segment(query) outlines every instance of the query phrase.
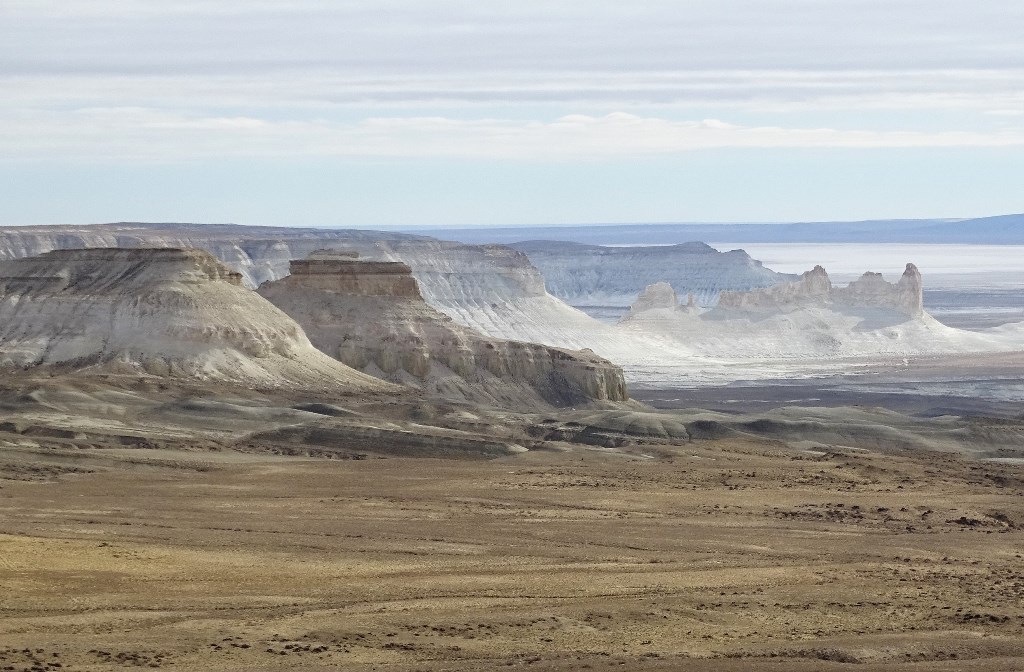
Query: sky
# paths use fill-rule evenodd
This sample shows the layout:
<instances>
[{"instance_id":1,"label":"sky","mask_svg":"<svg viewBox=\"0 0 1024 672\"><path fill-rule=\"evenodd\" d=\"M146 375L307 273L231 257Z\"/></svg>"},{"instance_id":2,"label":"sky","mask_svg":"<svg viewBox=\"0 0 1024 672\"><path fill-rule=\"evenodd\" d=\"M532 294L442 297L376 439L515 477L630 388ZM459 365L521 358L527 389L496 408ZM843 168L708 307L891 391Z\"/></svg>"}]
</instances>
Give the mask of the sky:
<instances>
[{"instance_id":1,"label":"sky","mask_svg":"<svg viewBox=\"0 0 1024 672\"><path fill-rule=\"evenodd\" d=\"M0 225L126 221L181 221L348 227L668 222L799 221L982 216L1024 211L1024 3L1007 0L587 0L430 0L176 0L0 0Z\"/></svg>"}]
</instances>

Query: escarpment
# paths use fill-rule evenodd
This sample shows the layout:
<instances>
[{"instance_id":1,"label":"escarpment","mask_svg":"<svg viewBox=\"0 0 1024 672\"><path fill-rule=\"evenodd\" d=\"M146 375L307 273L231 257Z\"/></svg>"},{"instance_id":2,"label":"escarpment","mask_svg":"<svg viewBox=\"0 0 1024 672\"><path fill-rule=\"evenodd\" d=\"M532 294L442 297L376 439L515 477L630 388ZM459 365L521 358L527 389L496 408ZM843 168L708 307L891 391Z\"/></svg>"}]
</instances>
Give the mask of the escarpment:
<instances>
[{"instance_id":1,"label":"escarpment","mask_svg":"<svg viewBox=\"0 0 1024 672\"><path fill-rule=\"evenodd\" d=\"M257 292L301 323L315 346L350 366L387 380L416 387L436 396L502 404L517 404L541 401L558 406L594 401L619 401L627 399L622 370L592 353L565 350L536 344L489 338L460 325L425 302L408 265L398 262L365 261L348 254L318 252L305 259L292 261L288 277L261 285Z\"/></svg>"},{"instance_id":2,"label":"escarpment","mask_svg":"<svg viewBox=\"0 0 1024 672\"><path fill-rule=\"evenodd\" d=\"M242 275L244 283L254 288L267 281L287 276L291 260L305 258L321 249L343 247L372 259L404 262L410 266L428 301L443 304L454 300L465 301L473 297L493 301L496 295L531 297L544 295L544 281L523 253L501 245L471 245L408 234L375 231L217 225L120 223L76 226L0 227L0 260L39 255L53 250L91 248L154 248L167 247L204 249Z\"/></svg>"},{"instance_id":3,"label":"escarpment","mask_svg":"<svg viewBox=\"0 0 1024 672\"><path fill-rule=\"evenodd\" d=\"M297 322L244 286L242 276L202 250L170 248L94 248L58 251L0 263L0 368L48 367L63 370L89 369L112 373L209 380L271 388L282 387L381 390L391 387L345 366L314 349Z\"/></svg>"},{"instance_id":4,"label":"escarpment","mask_svg":"<svg viewBox=\"0 0 1024 672\"><path fill-rule=\"evenodd\" d=\"M547 289L553 295L574 306L627 306L643 288L657 282L666 282L682 296L693 294L696 303L706 306L714 305L721 290L743 291L794 280L795 276L775 272L765 267L742 250L721 252L704 243L694 242L661 246L612 247L545 240L514 243L510 246L526 254L543 275Z\"/></svg>"},{"instance_id":5,"label":"escarpment","mask_svg":"<svg viewBox=\"0 0 1024 672\"><path fill-rule=\"evenodd\" d=\"M346 248L366 258L381 261L399 261L408 265L426 303L463 325L495 338L534 342L567 349L591 348L618 363L633 351L622 346L612 329L547 293L544 279L524 253L502 245L473 245L408 234L376 231L166 223L116 223L112 224L0 227L0 259L17 258L65 248L111 247L171 247L205 249L241 275L245 285L254 288L267 281L280 279L289 274L290 259L302 259L321 248Z\"/></svg>"}]
</instances>

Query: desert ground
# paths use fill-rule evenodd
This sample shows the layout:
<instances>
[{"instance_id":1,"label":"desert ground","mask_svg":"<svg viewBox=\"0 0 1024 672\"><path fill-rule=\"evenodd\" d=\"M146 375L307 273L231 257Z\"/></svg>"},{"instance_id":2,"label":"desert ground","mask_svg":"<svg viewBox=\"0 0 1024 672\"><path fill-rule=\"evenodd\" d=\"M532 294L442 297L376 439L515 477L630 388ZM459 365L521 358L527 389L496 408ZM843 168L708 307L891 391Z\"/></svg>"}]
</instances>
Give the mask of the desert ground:
<instances>
[{"instance_id":1,"label":"desert ground","mask_svg":"<svg viewBox=\"0 0 1024 672\"><path fill-rule=\"evenodd\" d=\"M833 447L800 450L767 439L734 437L678 445L640 445L616 451L565 445L497 459L320 459L226 450L73 449L41 441L4 451L0 476L0 670L118 670L138 667L189 670L434 670L527 669L806 670L1024 670L1024 465L970 460L946 453L888 454Z\"/></svg>"},{"instance_id":2,"label":"desert ground","mask_svg":"<svg viewBox=\"0 0 1024 672\"><path fill-rule=\"evenodd\" d=\"M719 361L680 350L676 332L634 341L548 295L538 271L512 252L431 241L376 241L376 251L409 245L409 264L325 252L313 237L294 269L274 241L255 245L253 259L278 259L229 269L207 252L171 246L54 250L5 262L0 287L0 672L103 671L137 668L191 670L378 670L382 672L503 669L828 670L1024 670L1024 357L997 349L957 350L979 334L954 333L923 313L921 274L910 264L897 285L867 274L856 291L832 288L822 268L795 283L729 301L772 311L781 366L744 329L758 321L729 318L750 349ZM850 296L908 327L869 336L899 345L862 355L816 337L786 352L794 328L824 319L817 336L841 335ZM548 339L588 337L629 352L664 388L645 384L596 352L501 340L507 331L521 338L520 323ZM651 330L700 322L667 285L639 303ZM948 352L900 345L915 335L957 346ZM992 340L1019 348L1018 331L1001 327ZM256 272L276 274L257 293L245 288ZM458 327L430 299L471 319ZM477 318L495 329L488 337L468 331Z\"/></svg>"}]
</instances>

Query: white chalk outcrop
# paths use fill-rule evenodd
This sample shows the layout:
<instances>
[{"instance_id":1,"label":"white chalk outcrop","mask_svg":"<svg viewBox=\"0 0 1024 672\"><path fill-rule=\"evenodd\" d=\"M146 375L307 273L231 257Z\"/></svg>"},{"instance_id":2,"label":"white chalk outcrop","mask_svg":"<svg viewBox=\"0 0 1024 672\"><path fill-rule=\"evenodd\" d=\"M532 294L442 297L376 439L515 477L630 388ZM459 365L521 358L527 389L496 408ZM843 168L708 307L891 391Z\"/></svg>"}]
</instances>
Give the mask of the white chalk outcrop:
<instances>
[{"instance_id":1,"label":"white chalk outcrop","mask_svg":"<svg viewBox=\"0 0 1024 672\"><path fill-rule=\"evenodd\" d=\"M784 312L814 306L824 306L829 302L833 289L832 284L824 268L820 265L802 275L799 280L770 287L741 292L731 291L722 292L718 302L720 308L738 310L774 311Z\"/></svg>"},{"instance_id":2,"label":"white chalk outcrop","mask_svg":"<svg viewBox=\"0 0 1024 672\"><path fill-rule=\"evenodd\" d=\"M427 303L460 323L495 337L541 343L571 349L593 347L606 356L617 354L612 328L597 321L546 292L543 278L524 253L499 245L470 245L420 236L389 232L219 225L121 223L83 226L0 227L0 259L14 259L60 249L103 247L168 247L205 249L241 275L244 283L253 289L264 282L288 276L290 260L304 258L321 248L345 248L359 253L362 258L407 263Z\"/></svg>"},{"instance_id":3,"label":"white chalk outcrop","mask_svg":"<svg viewBox=\"0 0 1024 672\"><path fill-rule=\"evenodd\" d=\"M802 275L797 281L745 292L723 292L719 300L719 306L726 309L760 311L776 311L785 312L813 307L862 308L889 310L911 317L923 316L923 282L920 272L914 264L908 262L905 272L897 283L888 283L880 273L868 272L846 287L834 287L824 268L820 265Z\"/></svg>"},{"instance_id":4,"label":"white chalk outcrop","mask_svg":"<svg viewBox=\"0 0 1024 672\"><path fill-rule=\"evenodd\" d=\"M326 251L292 262L288 277L261 285L257 292L301 323L315 346L350 366L392 382L406 384L443 398L516 405L541 401L559 406L593 401L619 401L627 399L622 370L592 353L559 349L538 344L490 338L458 324L424 302L408 264L355 259L353 254L338 254Z\"/></svg>"},{"instance_id":5,"label":"white chalk outcrop","mask_svg":"<svg viewBox=\"0 0 1024 672\"><path fill-rule=\"evenodd\" d=\"M847 287L834 289L832 296L834 302L839 305L857 307L873 307L892 310L913 317L924 316L923 299L923 280L920 272L914 264L908 263L903 274L897 283L889 283L878 273L867 272L857 280L851 283Z\"/></svg>"},{"instance_id":6,"label":"white chalk outcrop","mask_svg":"<svg viewBox=\"0 0 1024 672\"><path fill-rule=\"evenodd\" d=\"M345 390L374 390L397 389L345 366L315 349L295 321L243 285L241 277L204 251L184 249L98 249L64 250L0 263L0 368L52 367L63 370L95 369L102 372L206 380L269 388L288 387Z\"/></svg>"},{"instance_id":7,"label":"white chalk outcrop","mask_svg":"<svg viewBox=\"0 0 1024 672\"><path fill-rule=\"evenodd\" d=\"M694 313L698 310L694 294L688 294L686 305L681 305L677 292L667 282L659 282L648 286L640 293L629 309L629 314L650 313L654 311L670 311L674 313L681 310Z\"/></svg>"},{"instance_id":8,"label":"white chalk outcrop","mask_svg":"<svg viewBox=\"0 0 1024 672\"><path fill-rule=\"evenodd\" d=\"M537 343L572 350L590 348L600 356L629 367L632 380L644 380L648 371L662 377L666 371L690 367L686 350L663 340L652 344L595 319L546 292L543 278L524 253L502 245L470 245L420 236L387 232L217 225L124 223L81 226L0 227L0 258L12 259L59 249L98 247L177 247L205 249L241 275L243 283L251 287L288 276L290 260L304 258L322 247L353 249L364 259L407 263L426 303L459 323L494 338Z\"/></svg>"},{"instance_id":9,"label":"white chalk outcrop","mask_svg":"<svg viewBox=\"0 0 1024 672\"><path fill-rule=\"evenodd\" d=\"M712 360L767 362L782 360L810 361L849 358L893 358L915 355L946 354L1020 349L1020 343L1000 333L969 332L945 326L923 311L923 285L921 273L910 263L897 283L886 282L879 273L867 273L844 288L834 286L824 268L817 266L794 282L743 292L723 292L716 307L702 312L681 306L664 285L653 285L643 292L619 325L638 337L661 337L688 347L695 356Z\"/></svg>"},{"instance_id":10,"label":"white chalk outcrop","mask_svg":"<svg viewBox=\"0 0 1024 672\"><path fill-rule=\"evenodd\" d=\"M682 296L693 293L696 303L706 306L714 305L722 291L744 291L791 281L795 276L775 272L765 267L742 250L721 252L704 243L696 242L660 246L610 247L558 241L529 241L510 245L528 256L531 263L539 269L544 278L548 292L573 306L628 306L645 287L658 282L666 282Z\"/></svg>"}]
</instances>

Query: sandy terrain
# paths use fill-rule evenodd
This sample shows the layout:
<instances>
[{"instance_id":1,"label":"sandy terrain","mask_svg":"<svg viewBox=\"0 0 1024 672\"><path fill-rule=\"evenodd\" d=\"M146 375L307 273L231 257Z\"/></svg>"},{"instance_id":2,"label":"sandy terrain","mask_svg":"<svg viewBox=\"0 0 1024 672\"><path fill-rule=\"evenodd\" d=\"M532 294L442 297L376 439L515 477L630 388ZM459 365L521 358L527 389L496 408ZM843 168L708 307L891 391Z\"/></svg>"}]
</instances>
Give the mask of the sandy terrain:
<instances>
[{"instance_id":1,"label":"sandy terrain","mask_svg":"<svg viewBox=\"0 0 1024 672\"><path fill-rule=\"evenodd\" d=\"M137 667L188 670L425 670L534 669L831 670L886 670L1024 670L1024 466L965 461L953 455L890 456L854 450L798 451L755 438L695 442L679 447L636 447L632 455L580 449L534 452L489 461L408 459L321 460L219 451L7 449L0 486L0 670L118 670Z\"/></svg>"}]
</instances>

